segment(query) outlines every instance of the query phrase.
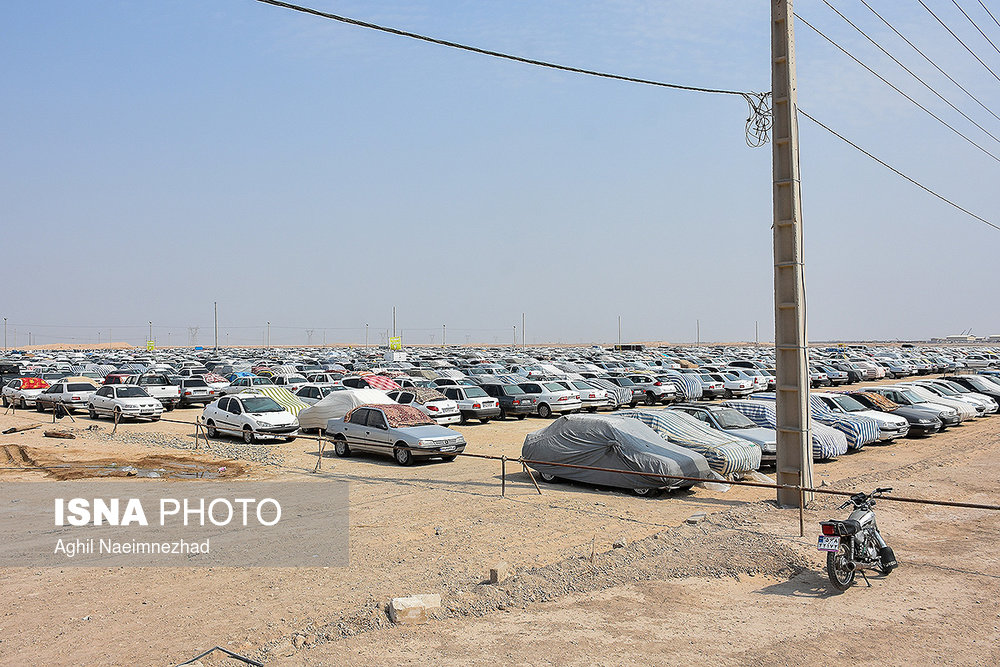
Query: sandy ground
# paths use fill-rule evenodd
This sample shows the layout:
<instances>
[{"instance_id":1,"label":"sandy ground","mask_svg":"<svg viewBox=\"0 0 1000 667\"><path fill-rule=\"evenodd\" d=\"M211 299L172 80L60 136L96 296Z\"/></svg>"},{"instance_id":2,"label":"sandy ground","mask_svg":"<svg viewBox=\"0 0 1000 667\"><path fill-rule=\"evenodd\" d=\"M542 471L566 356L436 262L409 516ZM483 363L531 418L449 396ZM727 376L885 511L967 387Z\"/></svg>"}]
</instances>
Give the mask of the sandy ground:
<instances>
[{"instance_id":1,"label":"sandy ground","mask_svg":"<svg viewBox=\"0 0 1000 667\"><path fill-rule=\"evenodd\" d=\"M274 466L248 462L226 466L239 478L351 482L350 567L329 569L145 568L2 568L0 664L177 664L217 644L272 664L307 665L438 662L449 664L621 664L632 663L793 664L840 659L859 664L1000 664L1000 559L996 557L1000 513L885 502L879 505L879 521L902 566L888 578L874 577L841 595L831 595L815 545L816 521L841 515L830 497L820 497L806 513L806 537L798 537L798 511L775 509L770 491L737 487L724 492L695 489L650 499L576 485L544 485L540 496L524 473L509 466L506 498L500 496L500 464L467 458L402 468L380 457L324 458L322 472L314 474L316 443L302 439L276 447ZM991 417L933 437L877 446L816 466L817 480L837 489L868 489L885 484L908 496L998 503L1000 417ZM76 423L59 422L79 435L76 440L51 440L35 430L0 437L0 462L0 481L27 480L60 484L49 472L24 469L23 460L66 465L110 460L127 464L152 456L211 467L227 464L224 454L190 452L194 429L185 424L124 424L110 437L111 424L77 416ZM525 434L547 422L531 419L460 427L472 452L517 456ZM416 593L441 593L444 607L430 624L413 628L390 627L382 610L390 598ZM484 583L489 568L501 559L511 564L516 576L497 587ZM41 414L0 415L0 429L39 422ZM701 510L710 515L701 525L685 525L684 519ZM199 410L169 412L167 418L193 421ZM170 484L162 480L135 480L142 484Z\"/></svg>"}]
</instances>

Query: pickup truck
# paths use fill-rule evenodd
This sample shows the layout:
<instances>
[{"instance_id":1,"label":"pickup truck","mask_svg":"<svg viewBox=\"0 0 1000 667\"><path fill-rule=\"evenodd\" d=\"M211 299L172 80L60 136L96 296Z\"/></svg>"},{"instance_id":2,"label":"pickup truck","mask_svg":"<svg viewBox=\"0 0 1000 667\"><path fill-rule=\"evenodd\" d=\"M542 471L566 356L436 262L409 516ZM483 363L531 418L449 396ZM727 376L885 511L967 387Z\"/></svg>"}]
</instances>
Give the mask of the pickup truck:
<instances>
[{"instance_id":1,"label":"pickup truck","mask_svg":"<svg viewBox=\"0 0 1000 667\"><path fill-rule=\"evenodd\" d=\"M150 373L128 376L123 384L137 385L145 389L150 396L159 400L167 411L173 410L180 401L180 390L179 386L171 384L166 374Z\"/></svg>"},{"instance_id":2,"label":"pickup truck","mask_svg":"<svg viewBox=\"0 0 1000 667\"><path fill-rule=\"evenodd\" d=\"M456 386L454 387L444 387L440 390L446 397L455 401L461 414L461 422L465 423L470 419L476 419L483 423L488 423L491 419L499 416L501 412L499 400L489 396L484 389L478 386Z\"/></svg>"}]
</instances>

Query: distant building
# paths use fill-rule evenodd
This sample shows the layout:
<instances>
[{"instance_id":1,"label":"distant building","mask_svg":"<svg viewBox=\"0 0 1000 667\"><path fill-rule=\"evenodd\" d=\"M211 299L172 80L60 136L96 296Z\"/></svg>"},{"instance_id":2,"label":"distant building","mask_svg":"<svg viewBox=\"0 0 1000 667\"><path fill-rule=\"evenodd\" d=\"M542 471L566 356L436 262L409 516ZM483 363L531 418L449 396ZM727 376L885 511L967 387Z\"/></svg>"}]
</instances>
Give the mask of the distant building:
<instances>
[{"instance_id":1,"label":"distant building","mask_svg":"<svg viewBox=\"0 0 1000 667\"><path fill-rule=\"evenodd\" d=\"M936 338L932 339L932 342L961 343L969 343L978 341L980 339L973 335L959 334L957 335L949 335L942 338Z\"/></svg>"}]
</instances>

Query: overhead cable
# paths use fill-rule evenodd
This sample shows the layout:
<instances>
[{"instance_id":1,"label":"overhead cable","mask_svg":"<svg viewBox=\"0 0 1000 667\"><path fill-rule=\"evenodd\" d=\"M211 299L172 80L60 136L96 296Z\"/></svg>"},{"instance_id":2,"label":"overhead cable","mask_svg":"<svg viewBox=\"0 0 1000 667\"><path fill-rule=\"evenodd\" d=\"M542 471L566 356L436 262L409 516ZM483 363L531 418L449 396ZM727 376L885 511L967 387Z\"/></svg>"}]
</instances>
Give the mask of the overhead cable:
<instances>
[{"instance_id":1,"label":"overhead cable","mask_svg":"<svg viewBox=\"0 0 1000 667\"><path fill-rule=\"evenodd\" d=\"M917 0L938 22L950 34L981 64L1000 82L1000 76L995 72L955 33L921 0Z\"/></svg>"},{"instance_id":2,"label":"overhead cable","mask_svg":"<svg viewBox=\"0 0 1000 667\"><path fill-rule=\"evenodd\" d=\"M975 219L999 231L1000 226L972 212L941 195L903 173L829 127L800 108L797 108L797 112L854 148L906 180L953 207Z\"/></svg>"},{"instance_id":3,"label":"overhead cable","mask_svg":"<svg viewBox=\"0 0 1000 667\"><path fill-rule=\"evenodd\" d=\"M884 83L943 125L993 159L1000 162L1000 158L979 144L938 116L876 72L829 37L802 18L797 14L793 14L796 18L854 61Z\"/></svg>"},{"instance_id":4,"label":"overhead cable","mask_svg":"<svg viewBox=\"0 0 1000 667\"><path fill-rule=\"evenodd\" d=\"M1000 121L1000 115L995 113L974 95L946 72L935 62L907 38L880 14L865 0L859 0L866 7L899 37L904 41L938 71L995 118Z\"/></svg>"},{"instance_id":5,"label":"overhead cable","mask_svg":"<svg viewBox=\"0 0 1000 667\"><path fill-rule=\"evenodd\" d=\"M958 3L956 0L952 0L955 5L959 10L993 48L1000 54L1000 48L995 44L969 15Z\"/></svg>"},{"instance_id":6,"label":"overhead cable","mask_svg":"<svg viewBox=\"0 0 1000 667\"><path fill-rule=\"evenodd\" d=\"M930 85L891 54L871 37L838 10L827 0L822 0L827 6L889 58L931 92L944 102L955 111L982 131L995 141L1000 143L1000 139L961 110Z\"/></svg>"},{"instance_id":7,"label":"overhead cable","mask_svg":"<svg viewBox=\"0 0 1000 667\"><path fill-rule=\"evenodd\" d=\"M771 92L739 91L684 85L609 73L552 63L445 40L321 11L311 8L275 0L257 0L263 3L343 23L457 49L536 66L609 79L686 91L740 96L747 102L750 115L747 120L747 144L755 148L764 145L767 141L767 134L771 127L770 116L770 106L767 101Z\"/></svg>"}]
</instances>

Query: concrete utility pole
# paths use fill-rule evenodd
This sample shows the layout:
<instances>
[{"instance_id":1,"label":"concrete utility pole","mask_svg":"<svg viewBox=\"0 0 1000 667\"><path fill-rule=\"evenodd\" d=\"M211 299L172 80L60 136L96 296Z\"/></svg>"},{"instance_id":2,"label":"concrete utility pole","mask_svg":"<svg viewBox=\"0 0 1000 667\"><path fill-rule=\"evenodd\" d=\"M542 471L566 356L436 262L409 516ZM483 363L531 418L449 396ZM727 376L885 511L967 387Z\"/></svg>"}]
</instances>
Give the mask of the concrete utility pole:
<instances>
[{"instance_id":1,"label":"concrete utility pole","mask_svg":"<svg viewBox=\"0 0 1000 667\"><path fill-rule=\"evenodd\" d=\"M522 313L522 326L521 330L522 334L522 349L526 349L525 332L525 315L526 314Z\"/></svg>"},{"instance_id":2,"label":"concrete utility pole","mask_svg":"<svg viewBox=\"0 0 1000 667\"><path fill-rule=\"evenodd\" d=\"M442 346L446 346L446 324L442 324Z\"/></svg>"},{"instance_id":3,"label":"concrete utility pole","mask_svg":"<svg viewBox=\"0 0 1000 667\"><path fill-rule=\"evenodd\" d=\"M218 353L219 345L218 317L217 301L214 304L214 314L215 336L215 349Z\"/></svg>"},{"instance_id":4,"label":"concrete utility pole","mask_svg":"<svg viewBox=\"0 0 1000 667\"><path fill-rule=\"evenodd\" d=\"M365 325L365 349L367 349L369 344L369 325L367 322Z\"/></svg>"},{"instance_id":5,"label":"concrete utility pole","mask_svg":"<svg viewBox=\"0 0 1000 667\"><path fill-rule=\"evenodd\" d=\"M622 341L621 334L621 315L619 315L618 318L618 345L619 351L621 348Z\"/></svg>"},{"instance_id":6,"label":"concrete utility pole","mask_svg":"<svg viewBox=\"0 0 1000 667\"><path fill-rule=\"evenodd\" d=\"M267 324L266 339L266 347L270 349L270 320L265 323Z\"/></svg>"},{"instance_id":7,"label":"concrete utility pole","mask_svg":"<svg viewBox=\"0 0 1000 667\"><path fill-rule=\"evenodd\" d=\"M149 321L149 336L148 341L153 341L152 328L152 323L153 322Z\"/></svg>"},{"instance_id":8,"label":"concrete utility pole","mask_svg":"<svg viewBox=\"0 0 1000 667\"><path fill-rule=\"evenodd\" d=\"M4 325L4 351L6 352L8 348L7 343L7 317L3 317Z\"/></svg>"},{"instance_id":9,"label":"concrete utility pole","mask_svg":"<svg viewBox=\"0 0 1000 667\"><path fill-rule=\"evenodd\" d=\"M394 305L392 308L392 336L396 338L396 308Z\"/></svg>"},{"instance_id":10,"label":"concrete utility pole","mask_svg":"<svg viewBox=\"0 0 1000 667\"><path fill-rule=\"evenodd\" d=\"M803 260L803 235L801 221L801 187L799 169L796 80L792 0L771 0L773 136L772 148L773 188L773 238L774 258L777 442L777 482L781 484L813 486L810 412L808 390L808 359ZM800 500L799 492L783 489L777 492L778 505L797 506ZM803 502L811 502L814 494L807 493L802 496Z\"/></svg>"},{"instance_id":11,"label":"concrete utility pole","mask_svg":"<svg viewBox=\"0 0 1000 667\"><path fill-rule=\"evenodd\" d=\"M696 341L699 346L701 341L700 336L700 319L696 320Z\"/></svg>"}]
</instances>

